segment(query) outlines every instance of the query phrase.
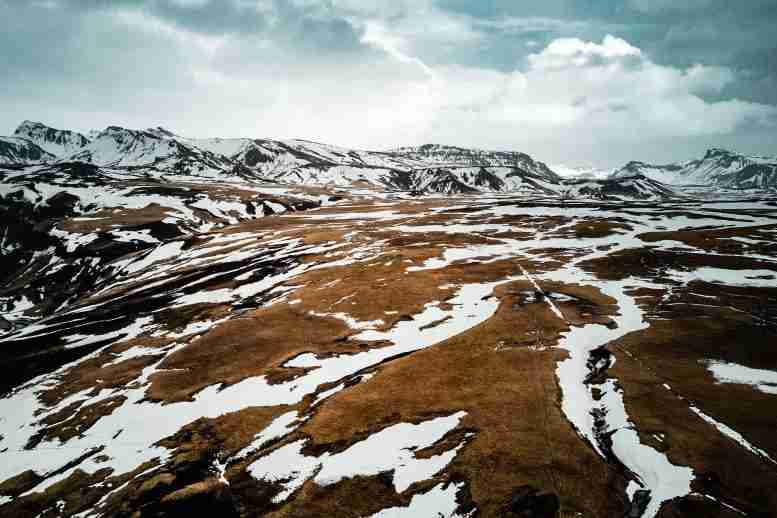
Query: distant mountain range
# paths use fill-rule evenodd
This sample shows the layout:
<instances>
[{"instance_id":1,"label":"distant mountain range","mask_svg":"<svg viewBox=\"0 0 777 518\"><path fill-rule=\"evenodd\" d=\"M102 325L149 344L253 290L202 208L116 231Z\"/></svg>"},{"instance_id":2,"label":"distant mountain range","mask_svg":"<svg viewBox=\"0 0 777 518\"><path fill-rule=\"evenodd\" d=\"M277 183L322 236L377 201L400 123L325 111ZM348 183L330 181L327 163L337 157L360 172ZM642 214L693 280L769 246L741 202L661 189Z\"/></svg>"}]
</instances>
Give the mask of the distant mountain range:
<instances>
[{"instance_id":1,"label":"distant mountain range","mask_svg":"<svg viewBox=\"0 0 777 518\"><path fill-rule=\"evenodd\" d=\"M568 166L564 164L554 164L549 166L551 169L563 178L588 179L604 179L609 177L613 171L612 169L608 170L602 169L592 166Z\"/></svg>"},{"instance_id":2,"label":"distant mountain range","mask_svg":"<svg viewBox=\"0 0 777 518\"><path fill-rule=\"evenodd\" d=\"M358 184L371 185L396 190L445 194L512 191L554 192L552 186L560 183L560 177L544 164L523 153L482 151L448 146L428 145L385 152L353 150L302 140L236 139L195 139L179 136L163 128L135 130L112 126L89 137L75 132L50 128L39 123L24 121L12 136L3 138L0 150L0 163L15 166L46 163L81 162L101 167L143 170L150 174L187 175L217 178L235 176L301 185L324 185L347 186Z\"/></svg>"},{"instance_id":3,"label":"distant mountain range","mask_svg":"<svg viewBox=\"0 0 777 518\"><path fill-rule=\"evenodd\" d=\"M86 135L74 131L54 129L37 122L24 121L10 137L0 137L0 164L9 167L30 167L41 164L84 163L103 168L117 168L153 176L176 175L216 178L241 178L307 186L368 186L420 194L472 194L486 192L520 192L547 195L591 192L574 187L578 180L611 180L619 182L627 178L642 176L654 182L641 182L638 190L613 188L611 182L603 192L619 193L611 196L662 197L672 194L672 189L655 182L672 186L695 184L737 189L777 187L777 158L751 157L713 148L700 160L658 166L633 161L611 173L595 168L551 167L524 153L512 151L491 151L433 144L382 151L361 151L302 140L281 140L238 138L186 138L160 127L143 130L135 130L114 126Z\"/></svg>"},{"instance_id":4,"label":"distant mountain range","mask_svg":"<svg viewBox=\"0 0 777 518\"><path fill-rule=\"evenodd\" d=\"M662 183L642 175L634 175L621 178L610 178L600 179L580 178L565 180L561 193L564 198L570 198L574 199L583 198L610 199L615 198L638 199L669 198L677 195L673 190Z\"/></svg>"},{"instance_id":5,"label":"distant mountain range","mask_svg":"<svg viewBox=\"0 0 777 518\"><path fill-rule=\"evenodd\" d=\"M670 185L697 185L712 186L733 189L769 189L777 188L777 157L748 156L717 148L712 148L702 158L683 162L660 165L656 165L633 161L613 173L612 178L620 178L637 175L643 175L657 181Z\"/></svg>"}]
</instances>

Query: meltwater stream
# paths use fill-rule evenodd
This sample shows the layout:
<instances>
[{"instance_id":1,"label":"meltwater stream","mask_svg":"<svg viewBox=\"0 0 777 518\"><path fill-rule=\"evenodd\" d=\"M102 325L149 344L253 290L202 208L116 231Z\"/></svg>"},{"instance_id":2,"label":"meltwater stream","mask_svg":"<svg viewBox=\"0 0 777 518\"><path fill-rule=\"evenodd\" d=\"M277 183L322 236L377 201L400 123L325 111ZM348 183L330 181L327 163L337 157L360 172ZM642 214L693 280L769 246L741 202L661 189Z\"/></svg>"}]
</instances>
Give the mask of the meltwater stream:
<instances>
[{"instance_id":1,"label":"meltwater stream","mask_svg":"<svg viewBox=\"0 0 777 518\"><path fill-rule=\"evenodd\" d=\"M656 516L663 502L691 493L690 485L694 477L692 468L671 464L666 455L640 442L638 434L626 411L622 393L612 378L599 385L587 384L586 379L591 372L588 363L592 351L631 332L645 329L648 325L643 318L643 314L633 298L624 293L628 288L650 285L633 279L622 281L599 281L572 267L539 276L548 280L592 285L617 300L620 315L613 317L618 327L612 328L599 324L591 324L580 327L573 327L559 340L559 347L567 351L569 356L557 365L557 376L562 393L562 410L581 436L587 440L601 456L606 457L600 437L604 433L611 433L611 452L639 479L628 484L627 491L629 498L633 501L637 490L650 490L650 499L641 517L650 518ZM597 401L593 396L593 388L598 389L602 395Z\"/></svg>"}]
</instances>

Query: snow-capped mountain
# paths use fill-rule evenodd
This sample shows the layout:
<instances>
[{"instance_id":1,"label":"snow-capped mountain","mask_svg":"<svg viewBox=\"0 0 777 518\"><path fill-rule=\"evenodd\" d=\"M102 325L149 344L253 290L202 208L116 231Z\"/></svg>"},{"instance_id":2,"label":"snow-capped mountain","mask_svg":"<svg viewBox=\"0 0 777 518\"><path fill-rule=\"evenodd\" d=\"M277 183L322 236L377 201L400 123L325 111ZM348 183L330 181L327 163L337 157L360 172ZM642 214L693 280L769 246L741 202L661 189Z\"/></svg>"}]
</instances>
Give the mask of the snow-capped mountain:
<instances>
[{"instance_id":1,"label":"snow-capped mountain","mask_svg":"<svg viewBox=\"0 0 777 518\"><path fill-rule=\"evenodd\" d=\"M401 148L393 152L394 155L427 163L431 162L458 171L457 176L466 183L477 187L490 186L492 190L511 190L515 187L525 185L522 181L516 182L510 178L526 177L556 184L561 178L544 163L536 160L524 153L512 151L491 151L479 149L472 149L434 144L426 144L418 147ZM503 188L499 188L492 178L497 178L503 182Z\"/></svg>"},{"instance_id":2,"label":"snow-capped mountain","mask_svg":"<svg viewBox=\"0 0 777 518\"><path fill-rule=\"evenodd\" d=\"M529 172L518 167L494 166L472 166L468 167L441 167L412 171L413 190L419 192L430 192L446 194L488 192L531 192L541 194L553 194L558 191L559 179L553 175L540 174Z\"/></svg>"},{"instance_id":3,"label":"snow-capped mountain","mask_svg":"<svg viewBox=\"0 0 777 518\"><path fill-rule=\"evenodd\" d=\"M31 141L27 139L19 137L10 137L4 136L0 138L0 165L15 165L55 161L57 157L49 153Z\"/></svg>"},{"instance_id":4,"label":"snow-capped mountain","mask_svg":"<svg viewBox=\"0 0 777 518\"><path fill-rule=\"evenodd\" d=\"M640 174L661 182L672 185L704 185L738 189L761 189L777 187L777 157L764 157L743 155L723 149L714 148L708 150L702 158L679 163L656 165L633 161L612 173L614 178L630 176Z\"/></svg>"},{"instance_id":5,"label":"snow-capped mountain","mask_svg":"<svg viewBox=\"0 0 777 518\"><path fill-rule=\"evenodd\" d=\"M602 169L592 166L568 166L564 164L553 164L548 167L560 176L564 178L589 179L604 179L610 176L613 171Z\"/></svg>"},{"instance_id":6,"label":"snow-capped mountain","mask_svg":"<svg viewBox=\"0 0 777 518\"><path fill-rule=\"evenodd\" d=\"M315 187L363 187L420 194L472 194L482 192L517 192L571 196L666 196L671 190L660 185L704 185L732 188L774 188L777 184L777 158L745 156L719 149L712 149L701 159L659 166L633 161L610 175L616 179L644 177L628 184L594 183L586 185L565 180L603 180L608 172L592 167L549 166L524 153L513 151L491 151L433 144L382 151L356 150L299 139L191 138L181 136L161 127L137 130L111 126L88 137L76 132L51 128L39 123L24 121L13 136L0 139L0 164L15 165L66 162L88 163L104 168L139 171L148 176L159 178L171 175L217 179L229 177ZM649 179L659 183L645 183Z\"/></svg>"},{"instance_id":7,"label":"snow-capped mountain","mask_svg":"<svg viewBox=\"0 0 777 518\"><path fill-rule=\"evenodd\" d=\"M448 164L482 166L501 166L518 167L534 173L551 177L556 175L543 163L535 160L525 153L510 151L493 151L435 144L425 144L417 147L405 147L394 150L390 154L409 158L425 162L437 163L441 165Z\"/></svg>"},{"instance_id":8,"label":"snow-capped mountain","mask_svg":"<svg viewBox=\"0 0 777 518\"><path fill-rule=\"evenodd\" d=\"M415 148L402 148L388 152L378 152L349 150L306 141L283 141L255 140L243 148L235 157L248 167L258 168L264 176L275 180L294 183L342 185L355 182L362 182L397 190L411 190L416 192L448 194L521 190L546 191L545 184L557 184L560 178L544 164L534 160L524 153L474 150L436 145L426 145Z\"/></svg>"},{"instance_id":9,"label":"snow-capped mountain","mask_svg":"<svg viewBox=\"0 0 777 518\"><path fill-rule=\"evenodd\" d=\"M403 148L387 152L355 150L309 141L235 138L227 139L213 138L203 139L183 137L161 127L137 130L111 126L98 133L91 133L89 138L77 133L49 128L41 124L25 121L16 132L31 141L42 142L51 152L33 161L36 154L33 148L8 153L7 163L56 161L81 162L109 168L142 169L153 176L173 174L216 178L235 175L291 184L317 186L333 185L342 187L357 185L420 193L454 194L484 192L518 191L543 193L552 192L560 178L544 164L523 153L504 151L488 151L430 144L412 148Z\"/></svg>"},{"instance_id":10,"label":"snow-capped mountain","mask_svg":"<svg viewBox=\"0 0 777 518\"><path fill-rule=\"evenodd\" d=\"M75 152L89 143L90 139L83 135L74 131L54 129L38 122L24 120L17 128L14 133L14 136L26 139L34 143L49 153L58 157L65 157Z\"/></svg>"},{"instance_id":11,"label":"snow-capped mountain","mask_svg":"<svg viewBox=\"0 0 777 518\"><path fill-rule=\"evenodd\" d=\"M545 165L522 153L474 150L436 145L426 145L415 148L402 148L387 152L352 150L304 140L232 139L189 139L194 145L225 155L247 167L257 171L261 176L278 181L314 185L348 185L358 181L386 188L451 194L456 193L508 190L514 185L533 185L533 181L523 182L517 177L534 178L551 183L558 183L559 177Z\"/></svg>"},{"instance_id":12,"label":"snow-capped mountain","mask_svg":"<svg viewBox=\"0 0 777 518\"><path fill-rule=\"evenodd\" d=\"M674 197L678 194L664 184L643 175L632 175L606 179L571 179L565 180L560 194L566 198L626 199L649 200Z\"/></svg>"},{"instance_id":13,"label":"snow-capped mountain","mask_svg":"<svg viewBox=\"0 0 777 518\"><path fill-rule=\"evenodd\" d=\"M217 173L226 167L241 168L254 172L256 176L277 182L316 186L330 185L343 187L357 184L396 190L446 194L507 191L514 190L547 192L547 184L556 184L560 178L544 164L523 153L511 152L494 152L430 145L387 152L355 150L303 140L239 139L195 139L178 136L162 128L151 129L141 132L109 128L72 158L115 166L152 166L157 169L183 169L192 174ZM193 171L191 160L206 165L204 169Z\"/></svg>"},{"instance_id":14,"label":"snow-capped mountain","mask_svg":"<svg viewBox=\"0 0 777 518\"><path fill-rule=\"evenodd\" d=\"M187 139L192 145L221 154L267 178L290 182L315 184L342 183L337 177L341 174L345 174L344 182L351 181L347 176L363 174L374 176L370 171L407 171L427 165L422 162L378 152L354 150L324 144L301 140L239 139ZM362 173L353 173L357 169Z\"/></svg>"},{"instance_id":15,"label":"snow-capped mountain","mask_svg":"<svg viewBox=\"0 0 777 518\"><path fill-rule=\"evenodd\" d=\"M95 138L73 154L67 157L68 160L91 163L101 166L135 168L140 167L151 168L162 173L173 174L184 174L210 177L236 174L241 168L226 157L198 147L178 138L170 132L161 128L145 130L133 130L115 126L110 126L95 136Z\"/></svg>"}]
</instances>

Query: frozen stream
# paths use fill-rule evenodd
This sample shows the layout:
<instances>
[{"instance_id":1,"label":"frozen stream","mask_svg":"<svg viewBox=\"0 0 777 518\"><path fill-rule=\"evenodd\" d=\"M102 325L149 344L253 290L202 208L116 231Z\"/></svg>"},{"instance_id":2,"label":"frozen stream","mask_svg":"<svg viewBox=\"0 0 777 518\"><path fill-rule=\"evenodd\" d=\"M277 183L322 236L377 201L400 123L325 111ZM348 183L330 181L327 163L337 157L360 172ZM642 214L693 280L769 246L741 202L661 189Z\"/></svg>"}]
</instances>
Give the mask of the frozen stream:
<instances>
[{"instance_id":1,"label":"frozen stream","mask_svg":"<svg viewBox=\"0 0 777 518\"><path fill-rule=\"evenodd\" d=\"M581 436L588 440L600 455L606 457L605 447L600 438L603 433L613 432L611 451L639 480L631 482L626 491L633 501L636 490L641 489L650 490L650 500L642 517L655 517L663 502L686 495L692 491L690 485L694 477L693 470L687 467L672 465L664 454L640 442L638 434L626 411L622 393L611 378L599 385L586 384L586 379L590 372L588 361L592 351L631 332L647 328L642 312L632 297L626 295L625 291L639 283L631 281L601 282L588 277L582 271L569 269L556 272L543 276L548 280L592 285L618 301L619 315L613 318L618 326L613 329L601 324L591 324L581 327L574 327L560 339L559 347L567 351L569 356L558 364L556 373L563 394L562 410ZM594 400L593 389L598 389L602 395L599 400ZM595 422L596 417L604 420L604 424L598 426Z\"/></svg>"}]
</instances>

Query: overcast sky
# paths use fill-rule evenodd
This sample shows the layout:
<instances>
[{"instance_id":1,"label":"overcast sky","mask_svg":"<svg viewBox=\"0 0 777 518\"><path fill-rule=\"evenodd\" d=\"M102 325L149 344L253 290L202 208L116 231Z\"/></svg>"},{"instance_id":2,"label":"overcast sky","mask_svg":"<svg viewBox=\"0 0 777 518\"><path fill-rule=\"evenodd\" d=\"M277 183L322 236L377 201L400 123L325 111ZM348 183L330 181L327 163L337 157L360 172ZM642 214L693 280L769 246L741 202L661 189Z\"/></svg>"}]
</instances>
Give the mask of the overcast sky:
<instances>
[{"instance_id":1,"label":"overcast sky","mask_svg":"<svg viewBox=\"0 0 777 518\"><path fill-rule=\"evenodd\" d=\"M160 125L186 136L303 138L352 147L379 149L430 142L478 147L522 150L545 162L612 167L632 159L661 162L692 158L710 147L728 147L747 153L777 155L777 1L768 0L223 0L0 0L0 133L10 133L23 118L86 132L113 124L134 128Z\"/></svg>"}]
</instances>

